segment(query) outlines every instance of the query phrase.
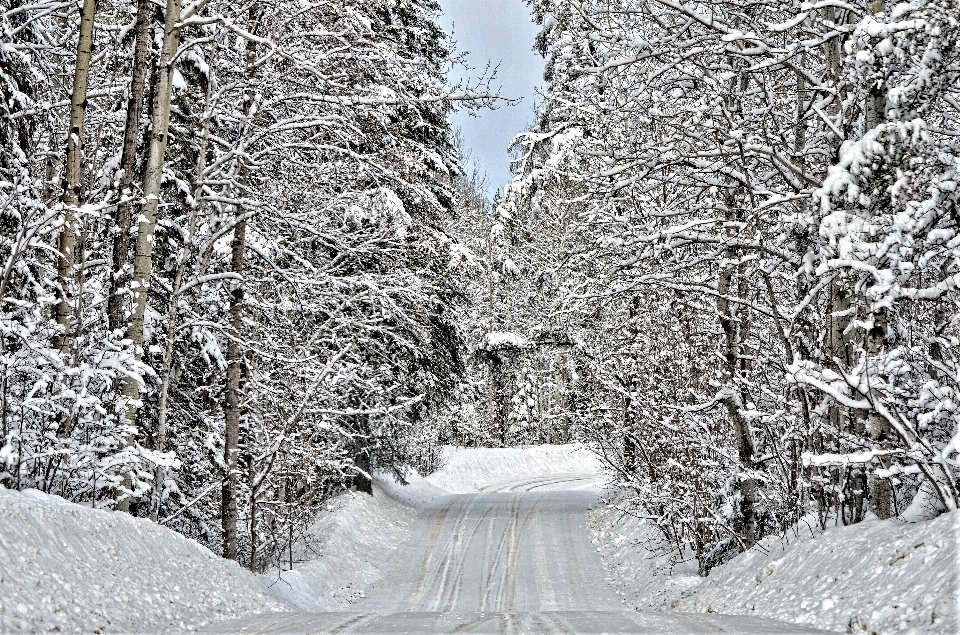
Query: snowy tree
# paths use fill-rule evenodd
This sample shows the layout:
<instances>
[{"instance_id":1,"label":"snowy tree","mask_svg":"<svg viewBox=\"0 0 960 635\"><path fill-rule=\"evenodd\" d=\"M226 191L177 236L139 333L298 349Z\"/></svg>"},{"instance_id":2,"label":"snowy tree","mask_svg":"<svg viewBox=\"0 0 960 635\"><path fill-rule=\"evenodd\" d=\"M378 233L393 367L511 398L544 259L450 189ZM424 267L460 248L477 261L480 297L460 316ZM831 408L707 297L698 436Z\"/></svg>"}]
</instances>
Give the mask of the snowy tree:
<instances>
[{"instance_id":1,"label":"snowy tree","mask_svg":"<svg viewBox=\"0 0 960 635\"><path fill-rule=\"evenodd\" d=\"M448 87L444 73L452 58L433 3L344 1L293 6L170 1L162 7L148 3L84 4L80 15L57 3L16 4L3 12L4 45L0 57L4 110L0 112L3 282L0 291L4 486L37 488L103 507L114 507L170 525L256 570L281 562L327 498L349 485L368 490L372 469L397 472L434 465L443 421L463 375L462 337L455 319L461 303L462 247L443 230L458 202L461 167L447 118L453 107L492 105L495 98L478 86Z\"/></svg>"},{"instance_id":2,"label":"snowy tree","mask_svg":"<svg viewBox=\"0 0 960 635\"><path fill-rule=\"evenodd\" d=\"M952 305L944 280L949 280L949 197L935 184L952 178L952 48L945 44L956 32L948 5L769 5L747 2L682 3L539 0L530 5L543 26L537 45L546 59L547 90L535 129L522 137L515 187L529 192L516 200L525 213L546 224L543 201L553 199L572 213L573 248L564 261L567 290L554 299L584 343L585 397L593 406L593 436L614 470L674 542L681 534L706 569L770 532L782 531L810 512L822 522L858 522L869 510L883 518L898 514L918 491L944 509L955 506L955 423L934 406L949 393L932 369L943 372ZM924 246L928 230L941 247Z\"/></svg>"}]
</instances>

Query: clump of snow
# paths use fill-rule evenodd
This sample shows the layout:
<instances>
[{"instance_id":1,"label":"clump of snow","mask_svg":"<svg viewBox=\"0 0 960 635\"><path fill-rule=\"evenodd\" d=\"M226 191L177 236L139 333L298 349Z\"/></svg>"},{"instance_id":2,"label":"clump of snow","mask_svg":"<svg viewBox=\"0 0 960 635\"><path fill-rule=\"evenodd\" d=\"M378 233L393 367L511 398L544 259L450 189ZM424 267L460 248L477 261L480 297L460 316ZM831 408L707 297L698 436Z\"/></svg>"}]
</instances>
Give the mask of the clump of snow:
<instances>
[{"instance_id":1,"label":"clump of snow","mask_svg":"<svg viewBox=\"0 0 960 635\"><path fill-rule=\"evenodd\" d=\"M185 632L207 624L252 614L290 609L267 594L257 578L231 561L222 559L194 541L159 525L121 513L90 509L37 491L14 492L0 488L0 633L33 632L136 633Z\"/></svg>"},{"instance_id":2,"label":"clump of snow","mask_svg":"<svg viewBox=\"0 0 960 635\"><path fill-rule=\"evenodd\" d=\"M353 492L346 492L334 498L327 506L327 510L311 528L302 548L310 559L288 571L275 571L265 574L261 578L272 594L304 611L317 612L342 611L366 596L366 589L383 577L385 564L392 553L409 536L409 529L421 509L447 493L414 474L407 477L408 485L402 486L390 475L374 474L374 496Z\"/></svg>"},{"instance_id":3,"label":"clump of snow","mask_svg":"<svg viewBox=\"0 0 960 635\"><path fill-rule=\"evenodd\" d=\"M490 332L485 334L484 339L484 348L488 350L498 350L508 348L521 349L525 348L529 345L529 341L523 336L512 332Z\"/></svg>"},{"instance_id":4,"label":"clump of snow","mask_svg":"<svg viewBox=\"0 0 960 635\"><path fill-rule=\"evenodd\" d=\"M650 523L618 510L616 494L609 494L611 502L592 510L590 522L595 541L615 587L629 608L641 610L673 610L686 613L740 614L771 618L822 629L849 633L914 635L960 633L958 614L960 513L955 512L922 522L907 523L900 519L881 521L874 519L859 524L819 531L814 523L802 523L787 538L767 537L755 548L712 570L707 578L698 577L696 563L679 559L676 549L665 543Z\"/></svg>"},{"instance_id":5,"label":"clump of snow","mask_svg":"<svg viewBox=\"0 0 960 635\"><path fill-rule=\"evenodd\" d=\"M558 474L602 474L602 466L597 456L586 447L579 444L564 445L543 445L518 448L460 448L448 447L444 449L444 466L425 480L451 493L468 493L480 491L492 484L517 479Z\"/></svg>"}]
</instances>

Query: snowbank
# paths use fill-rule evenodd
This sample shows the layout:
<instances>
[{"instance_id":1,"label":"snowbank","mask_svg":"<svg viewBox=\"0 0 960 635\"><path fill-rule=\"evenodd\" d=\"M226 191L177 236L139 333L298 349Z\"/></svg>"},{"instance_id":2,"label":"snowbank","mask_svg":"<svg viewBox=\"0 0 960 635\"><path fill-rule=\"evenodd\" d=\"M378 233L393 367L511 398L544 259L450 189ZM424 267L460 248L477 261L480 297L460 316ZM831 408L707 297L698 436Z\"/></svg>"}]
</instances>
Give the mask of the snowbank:
<instances>
[{"instance_id":1,"label":"snowbank","mask_svg":"<svg viewBox=\"0 0 960 635\"><path fill-rule=\"evenodd\" d=\"M409 529L420 510L447 493L414 474L407 477L408 485L403 487L391 476L376 474L374 478L374 496L349 491L333 499L327 507L327 512L311 528L305 545L313 558L289 571L266 573L261 578L273 595L305 611L316 612L343 611L365 596L366 589L383 577L385 564L392 553L409 535Z\"/></svg>"},{"instance_id":2,"label":"snowbank","mask_svg":"<svg viewBox=\"0 0 960 635\"><path fill-rule=\"evenodd\" d=\"M452 493L467 493L476 492L492 484L517 479L555 474L599 474L603 471L599 459L586 447L577 444L567 445L547 445L499 449L475 448L445 448L443 468L427 477L427 481Z\"/></svg>"},{"instance_id":3,"label":"snowbank","mask_svg":"<svg viewBox=\"0 0 960 635\"><path fill-rule=\"evenodd\" d=\"M766 538L758 547L714 569L706 579L697 576L695 562L675 563L674 553L646 522L626 515L611 506L600 506L592 512L590 521L598 547L614 585L628 607L641 610L674 610L686 613L750 614L846 633L915 635L960 633L957 609L960 525L960 511L919 523L874 520L851 526L831 528L823 533L806 528L788 542L776 537Z\"/></svg>"},{"instance_id":4,"label":"snowbank","mask_svg":"<svg viewBox=\"0 0 960 635\"><path fill-rule=\"evenodd\" d=\"M703 583L704 579L699 576L697 562L693 560L680 561L673 546L664 542L661 534L648 523L618 509L614 500L611 504L600 504L589 513L588 523L594 535L594 541L607 569L611 585L621 598L627 608L640 611L659 611Z\"/></svg>"},{"instance_id":5,"label":"snowbank","mask_svg":"<svg viewBox=\"0 0 960 635\"><path fill-rule=\"evenodd\" d=\"M17 492L0 489L0 633L23 632L146 633L191 631L202 625L251 614L286 610L290 608L270 597L253 575L176 532L126 514L91 509L35 491Z\"/></svg>"},{"instance_id":6,"label":"snowbank","mask_svg":"<svg viewBox=\"0 0 960 635\"><path fill-rule=\"evenodd\" d=\"M676 610L695 612L746 613L772 617L819 628L856 633L933 633L954 634L960 632L956 608L960 562L958 558L958 538L960 534L960 513L954 512L930 521L911 523L873 520L850 526L831 528L822 534L803 537L788 545L777 538L767 538L759 544L767 553L754 549L715 569L701 588L675 605Z\"/></svg>"}]
</instances>

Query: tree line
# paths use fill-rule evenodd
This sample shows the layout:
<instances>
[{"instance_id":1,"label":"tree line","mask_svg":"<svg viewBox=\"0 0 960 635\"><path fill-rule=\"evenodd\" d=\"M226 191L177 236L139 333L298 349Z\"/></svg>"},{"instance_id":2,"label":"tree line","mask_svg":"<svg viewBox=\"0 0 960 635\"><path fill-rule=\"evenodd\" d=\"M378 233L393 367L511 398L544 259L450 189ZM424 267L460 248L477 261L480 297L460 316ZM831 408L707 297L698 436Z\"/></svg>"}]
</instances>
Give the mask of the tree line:
<instances>
[{"instance_id":1,"label":"tree line","mask_svg":"<svg viewBox=\"0 0 960 635\"><path fill-rule=\"evenodd\" d=\"M960 163L960 6L953 0L762 3L751 0L531 0L546 83L536 122L513 146L515 178L491 204L481 194L486 185L447 120L453 108L494 106L486 77L472 86L448 87L444 71L459 59L435 21L439 5L398 0L314 2L81 2L7 0L2 7L0 72L0 484L153 518L256 570L295 564L304 534L325 500L347 486L369 491L371 470L434 469L441 443L495 446L581 440L600 452L624 493L623 510L651 520L680 557L696 556L703 572L762 539L798 526L858 523L868 517L918 519L958 507L958 167Z\"/></svg>"}]
</instances>

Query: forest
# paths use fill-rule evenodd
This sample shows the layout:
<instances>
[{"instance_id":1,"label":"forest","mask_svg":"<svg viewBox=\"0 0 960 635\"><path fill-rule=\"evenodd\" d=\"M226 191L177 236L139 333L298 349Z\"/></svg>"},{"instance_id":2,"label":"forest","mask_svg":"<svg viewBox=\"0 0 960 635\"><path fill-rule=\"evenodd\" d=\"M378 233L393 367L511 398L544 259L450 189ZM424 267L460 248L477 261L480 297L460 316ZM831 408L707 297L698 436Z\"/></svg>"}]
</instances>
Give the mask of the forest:
<instances>
[{"instance_id":1,"label":"forest","mask_svg":"<svg viewBox=\"0 0 960 635\"><path fill-rule=\"evenodd\" d=\"M446 76L464 60L438 22L438 1L388 0L2 0L0 56L0 487L43 492L162 524L257 572L285 562L326 501L348 488L369 492L374 471L404 477L435 471L442 446L501 447L580 442L598 453L634 515L647 520L705 573L762 540L807 522L824 527L912 513L930 518L960 505L960 358L960 1L558 0L530 0L546 82L535 124L511 146L514 179L493 199L449 115L500 107L495 72L452 86Z\"/></svg>"}]
</instances>

